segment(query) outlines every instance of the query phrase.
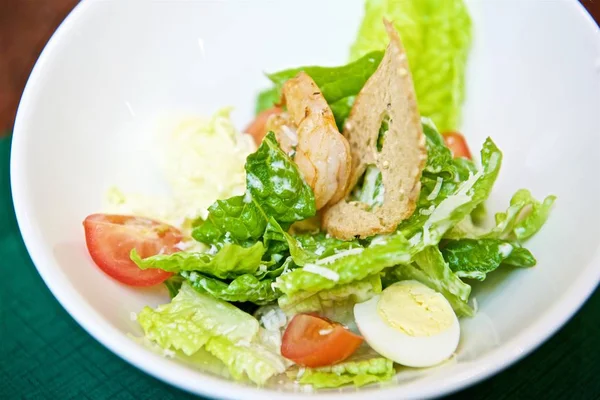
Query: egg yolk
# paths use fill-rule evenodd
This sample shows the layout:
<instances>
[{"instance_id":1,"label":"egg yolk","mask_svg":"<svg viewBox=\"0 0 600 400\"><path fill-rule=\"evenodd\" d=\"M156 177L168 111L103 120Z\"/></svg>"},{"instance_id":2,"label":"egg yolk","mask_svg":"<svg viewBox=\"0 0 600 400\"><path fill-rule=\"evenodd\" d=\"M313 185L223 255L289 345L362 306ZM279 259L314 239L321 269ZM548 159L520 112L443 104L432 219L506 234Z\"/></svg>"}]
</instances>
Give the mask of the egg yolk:
<instances>
[{"instance_id":1,"label":"egg yolk","mask_svg":"<svg viewBox=\"0 0 600 400\"><path fill-rule=\"evenodd\" d=\"M438 334L451 327L454 321L452 309L443 296L420 283L415 281L404 281L390 286L383 291L378 302L377 308L380 318L390 326L410 336L432 336Z\"/></svg>"}]
</instances>

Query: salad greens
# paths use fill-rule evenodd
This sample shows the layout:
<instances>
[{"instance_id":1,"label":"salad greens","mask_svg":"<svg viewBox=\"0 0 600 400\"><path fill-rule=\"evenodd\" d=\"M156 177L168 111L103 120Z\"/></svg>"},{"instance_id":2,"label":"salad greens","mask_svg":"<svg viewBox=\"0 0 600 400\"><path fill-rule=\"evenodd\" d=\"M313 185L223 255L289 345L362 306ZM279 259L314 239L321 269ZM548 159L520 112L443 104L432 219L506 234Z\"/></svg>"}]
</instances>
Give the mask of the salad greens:
<instances>
[{"instance_id":1,"label":"salad greens","mask_svg":"<svg viewBox=\"0 0 600 400\"><path fill-rule=\"evenodd\" d=\"M296 76L301 71L307 72L315 82L328 103L335 103L343 99L357 94L362 88L368 79L377 68L383 57L383 48L370 52L355 61L343 66L335 67L329 67L309 66L285 70L267 75L270 80L275 84L275 88L280 95L284 82Z\"/></svg>"},{"instance_id":2,"label":"salad greens","mask_svg":"<svg viewBox=\"0 0 600 400\"><path fill-rule=\"evenodd\" d=\"M383 201L385 194L385 188L383 184L383 177L381 172L375 165L368 165L364 174L355 187L350 195L350 200L358 201L367 205L371 209L375 207L383 205Z\"/></svg>"},{"instance_id":3,"label":"salad greens","mask_svg":"<svg viewBox=\"0 0 600 400\"><path fill-rule=\"evenodd\" d=\"M496 215L497 225L488 232L470 222L470 230L460 230L472 213L489 195L501 166L502 154L490 139L485 140L481 154L482 167L478 168L471 161L454 159L432 123L424 119L428 159L422 178L421 194L415 213L399 225L395 233L376 236L367 240L342 241L321 233L289 234L286 229L294 221L310 217L315 213L312 193L287 155L279 149L272 134L268 135L257 152L249 157L246 167L249 176L247 194L217 202L229 205L241 197L243 205L255 207L256 213L237 212L233 218L223 215L224 206L210 208L209 217L195 227L194 236L215 247L213 252L202 253L184 252L141 259L134 249L132 259L142 268L159 268L180 274L166 283L173 293L182 287L171 303L155 309L145 308L138 318L148 338L163 347L182 351L189 356L202 347L229 365L231 374L236 377L247 376L255 382L261 382L280 368L277 356L258 344L250 348L235 345L236 340L253 341L259 328L256 319L225 302L250 302L260 305L277 303L285 313L316 312L339 321L352 320L352 305L365 301L381 292L382 287L400 280L414 279L444 295L459 316L472 316L475 311L468 305L471 286L460 278L481 280L502 264L523 267L535 266L535 258L517 242L538 230L545 221L554 198L550 195L543 203L533 199L528 191L522 190L515 194L507 211ZM300 381L319 387L334 387L350 382L360 385L389 378L391 361L380 358L375 361L362 361L324 369L306 370ZM229 336L221 329L234 324L238 332L241 323L248 324L241 338ZM287 178L296 189L294 197L273 182ZM218 315L211 315L208 304L220 304ZM186 339L190 332L194 332L192 341ZM233 361L239 357L248 362ZM250 369L253 364L260 372Z\"/></svg>"},{"instance_id":4,"label":"salad greens","mask_svg":"<svg viewBox=\"0 0 600 400\"><path fill-rule=\"evenodd\" d=\"M209 214L206 220L199 222L193 231L192 236L197 240L204 243L217 245L226 242L241 244L247 244L257 240L262 236L266 228L269 217L275 218L279 222L290 223L312 217L316 214L314 195L311 189L303 180L296 165L287 154L280 149L273 133L269 133L265 138L257 151L249 156L245 165L247 186L246 193L242 196L237 196L224 200L219 200L209 207Z\"/></svg>"},{"instance_id":5,"label":"salad greens","mask_svg":"<svg viewBox=\"0 0 600 400\"><path fill-rule=\"evenodd\" d=\"M186 278L192 287L201 291L205 291L219 299L231 302L252 302L259 305L267 304L276 300L281 295L273 286L273 281L269 279L265 279L261 280L255 276L250 274L244 274L227 283L220 280L192 272L183 272L181 275Z\"/></svg>"},{"instance_id":6,"label":"salad greens","mask_svg":"<svg viewBox=\"0 0 600 400\"><path fill-rule=\"evenodd\" d=\"M255 274L262 263L262 257L265 253L265 249L262 242L257 242L249 247L243 247L239 245L227 243L215 254L194 252L180 252L169 255L157 255L143 259L138 254L134 248L131 253L131 258L141 269L156 268L171 272L194 271L201 273L206 273L222 279L232 278L246 273Z\"/></svg>"},{"instance_id":7,"label":"salad greens","mask_svg":"<svg viewBox=\"0 0 600 400\"><path fill-rule=\"evenodd\" d=\"M355 61L343 66L332 67L307 66L285 70L267 75L275 86L260 93L257 100L256 113L263 111L280 102L282 85L289 79L295 77L299 72L303 71L310 75L320 89L322 94L330 105L339 128L343 128L343 123L347 117L354 102L355 97L362 88L368 79L376 70L383 57L383 48L368 53Z\"/></svg>"},{"instance_id":8,"label":"salad greens","mask_svg":"<svg viewBox=\"0 0 600 400\"><path fill-rule=\"evenodd\" d=\"M301 384L310 384L316 388L329 388L342 386L348 384L353 384L356 386L363 386L371 383L387 381L396 373L392 361L381 356L369 349L360 348L350 359L331 366L315 368L307 368L302 373L298 373L296 377Z\"/></svg>"},{"instance_id":9,"label":"salad greens","mask_svg":"<svg viewBox=\"0 0 600 400\"><path fill-rule=\"evenodd\" d=\"M319 312L335 320L340 320L331 315L341 310L345 311L347 305L353 306L354 304L366 301L382 291L381 277L377 274L375 274L358 281L352 282L351 284L339 285L332 289L315 292L309 291L296 293L292 295L283 295L277 300L280 307L286 314L291 315L303 312Z\"/></svg>"},{"instance_id":10,"label":"salad greens","mask_svg":"<svg viewBox=\"0 0 600 400\"><path fill-rule=\"evenodd\" d=\"M541 202L535 199L527 189L521 189L514 194L511 200L509 208L504 212L500 212L495 215L496 226L488 231L473 224L471 220L467 219L462 221L454 227L445 237L449 239L456 239L469 238L473 239L482 238L489 238L513 240L526 240L539 231L548 218L551 209L556 197L552 195L548 196Z\"/></svg>"},{"instance_id":11,"label":"salad greens","mask_svg":"<svg viewBox=\"0 0 600 400\"><path fill-rule=\"evenodd\" d=\"M530 267L535 265L536 261L532 254L526 249L518 246L507 241L496 239L482 239L478 240L470 239L460 239L462 240L450 241L442 247L442 253L451 270L459 277L481 280L485 279L487 273L491 272L497 268L502 264L517 267Z\"/></svg>"},{"instance_id":12,"label":"salad greens","mask_svg":"<svg viewBox=\"0 0 600 400\"><path fill-rule=\"evenodd\" d=\"M140 312L137 319L144 331L146 338L156 343L165 349L180 350L187 356L191 356L203 348L227 365L231 374L237 379L248 378L255 383L262 384L273 375L284 372L286 368L285 360L260 341L259 324L256 319L232 305L216 299L211 295L198 292L184 282L177 296L170 303L158 307L154 310L147 307Z\"/></svg>"},{"instance_id":13,"label":"salad greens","mask_svg":"<svg viewBox=\"0 0 600 400\"><path fill-rule=\"evenodd\" d=\"M556 197L550 195L540 202L523 188L514 194L506 211L495 214L495 225L489 229L480 225L486 213L485 205L502 166L502 153L490 138L486 139L480 153L480 165L465 158L454 158L440 133L459 127L467 55L471 39L471 21L462 0L423 0L415 1L367 0L364 19L351 50L351 63L337 67L306 66L267 74L274 86L258 95L257 113L278 104L284 83L302 70L310 75L331 107L338 127L342 127L361 89L380 64L388 41L381 19L390 19L402 36L414 81L427 149L427 160L420 179L421 188L415 211L391 233L347 241L339 240L319 230L303 231L297 225L317 216L315 197L293 159L280 148L273 132L268 133L256 151L248 156L244 167L246 186L244 194L218 200L209 207L206 218L195 220L191 236L209 251L185 251L142 258L134 248L129 257L142 269L161 269L175 274L164 282L172 298L170 303L140 311L138 319L147 340L181 357L219 360L233 378L261 384L290 367L290 361L281 356L281 330L297 313L316 313L354 328L354 306L379 296L384 289L402 280L415 280L444 296L458 316L472 316L476 312L469 304L473 280L482 281L501 266L532 267L537 263L533 255L522 245L545 224ZM332 366L289 370L288 375L300 383L322 388L353 384L357 386L388 380L395 374L394 363L364 345L348 359ZM381 171L371 164L347 197L371 208L381 207L385 193ZM242 310L248 308L261 306L254 316Z\"/></svg>"},{"instance_id":14,"label":"salad greens","mask_svg":"<svg viewBox=\"0 0 600 400\"><path fill-rule=\"evenodd\" d=\"M367 0L365 8L365 14L356 39L351 49L351 60L355 60L372 51L383 49L388 42L386 33L381 21L384 17L393 22L394 26L400 33L408 58L421 114L430 117L442 132L459 129L460 111L464 96L466 62L471 42L471 20L463 0L421 0L417 1Z\"/></svg>"}]
</instances>

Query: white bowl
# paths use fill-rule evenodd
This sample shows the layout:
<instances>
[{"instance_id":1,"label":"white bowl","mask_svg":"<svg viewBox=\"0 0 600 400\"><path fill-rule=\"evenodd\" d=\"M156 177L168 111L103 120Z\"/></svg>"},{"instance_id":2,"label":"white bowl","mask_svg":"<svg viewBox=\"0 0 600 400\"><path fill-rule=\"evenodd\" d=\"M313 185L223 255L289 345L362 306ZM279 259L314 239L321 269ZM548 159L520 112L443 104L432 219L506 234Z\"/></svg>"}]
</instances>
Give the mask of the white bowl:
<instances>
[{"instance_id":1,"label":"white bowl","mask_svg":"<svg viewBox=\"0 0 600 400\"><path fill-rule=\"evenodd\" d=\"M27 247L43 279L59 301L84 329L116 354L151 375L191 392L225 398L304 397L275 387L260 389L227 381L161 357L132 342L126 334L140 332L129 312L167 301L163 291L127 288L108 278L93 265L85 250L81 223L86 215L100 210L105 189L115 182L142 189L154 185L151 150L145 151L149 130L164 113L191 112L208 115L225 104L237 107L233 118L240 128L251 118L256 91L268 84L261 71L308 64L344 64L362 14L362 1L274 1L257 0L213 2L86 1L79 4L51 39L35 67L22 98L15 125L12 158L12 187L17 217ZM490 209L503 209L516 188L529 187L538 198L554 192L559 197L549 222L528 245L540 261L536 268L497 274L474 290L480 309L476 317L462 322L463 337L456 362L431 370L401 372L395 384L342 392L349 398L360 398L377 390L378 398L423 398L449 393L494 374L533 350L573 315L596 286L600 276L600 184L598 162L600 155L600 32L576 0L544 2L469 2L475 26L475 40L469 66L463 131L474 148L489 134L506 154L502 173L489 204ZM342 396L336 391L319 393L314 398Z\"/></svg>"}]
</instances>

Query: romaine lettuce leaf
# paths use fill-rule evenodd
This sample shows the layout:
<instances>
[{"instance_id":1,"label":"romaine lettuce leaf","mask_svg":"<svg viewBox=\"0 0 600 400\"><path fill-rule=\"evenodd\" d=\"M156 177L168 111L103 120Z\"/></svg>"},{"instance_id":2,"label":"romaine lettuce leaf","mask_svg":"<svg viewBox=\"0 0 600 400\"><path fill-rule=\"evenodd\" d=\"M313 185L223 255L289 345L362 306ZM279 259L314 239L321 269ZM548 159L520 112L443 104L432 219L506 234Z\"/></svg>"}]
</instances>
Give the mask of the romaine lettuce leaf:
<instances>
[{"instance_id":1,"label":"romaine lettuce leaf","mask_svg":"<svg viewBox=\"0 0 600 400\"><path fill-rule=\"evenodd\" d=\"M496 221L496 225L489 231L474 225L471 220L467 218L452 228L445 236L447 239L460 239L467 238L471 239L486 238L511 240L511 241L528 239L540 229L546 221L556 197L551 195L547 197L541 202L537 201L527 189L521 189L515 193L511 199L509 208L504 212L497 213L495 217Z\"/></svg>"},{"instance_id":2,"label":"romaine lettuce leaf","mask_svg":"<svg viewBox=\"0 0 600 400\"><path fill-rule=\"evenodd\" d=\"M232 377L226 365L219 359L210 353L204 348L199 349L199 350L191 355L186 355L183 351L179 350L164 349L155 342L151 341L146 336L137 337L131 334L128 334L129 338L135 342L159 355L177 360L179 362L183 363L192 367L201 369L204 372L208 372L227 379L231 379Z\"/></svg>"},{"instance_id":3,"label":"romaine lettuce leaf","mask_svg":"<svg viewBox=\"0 0 600 400\"><path fill-rule=\"evenodd\" d=\"M425 136L428 156L421 180L421 190L415 212L406 220L401 223L398 228L406 237L411 237L421 229L436 207L445 199L456 192L460 184L468 180L470 176L474 175L479 171L472 161L461 158L454 159L432 121L426 118L422 118L422 125Z\"/></svg>"},{"instance_id":4,"label":"romaine lettuce leaf","mask_svg":"<svg viewBox=\"0 0 600 400\"><path fill-rule=\"evenodd\" d=\"M179 275L173 275L165 281L163 282L169 292L170 297L173 298L178 294L181 287L185 279Z\"/></svg>"},{"instance_id":5,"label":"romaine lettuce leaf","mask_svg":"<svg viewBox=\"0 0 600 400\"><path fill-rule=\"evenodd\" d=\"M366 301L382 291L381 277L377 273L361 280L342 285L337 286L331 289L318 292L298 292L290 296L284 295L277 300L280 307L286 314L290 315L307 312L319 312L329 318L341 322L340 318L336 318L334 315L338 310L362 302Z\"/></svg>"},{"instance_id":6,"label":"romaine lettuce leaf","mask_svg":"<svg viewBox=\"0 0 600 400\"><path fill-rule=\"evenodd\" d=\"M465 72L468 53L471 42L471 20L463 0L428 0L408 1L386 0L367 0L364 18L360 27L357 38L351 49L351 59L355 60L372 51L385 49L389 41L382 21L383 17L391 20L399 32L408 57L421 115L430 116L442 132L459 129L460 111L464 96Z\"/></svg>"},{"instance_id":7,"label":"romaine lettuce leaf","mask_svg":"<svg viewBox=\"0 0 600 400\"><path fill-rule=\"evenodd\" d=\"M353 384L356 386L363 386L370 383L387 381L395 375L395 370L393 366L393 362L381 356L370 349L363 347L347 360L337 364L330 366L311 369L311 368L304 369L302 373L299 372L296 377L301 384L310 384L316 388L332 388L341 386L347 384Z\"/></svg>"},{"instance_id":8,"label":"romaine lettuce leaf","mask_svg":"<svg viewBox=\"0 0 600 400\"><path fill-rule=\"evenodd\" d=\"M354 96L360 91L366 82L375 71L380 63L384 53L381 49L377 49L346 65L335 67L307 66L285 70L267 75L270 80L274 83L277 90L280 91L286 81L296 76L299 72L303 71L309 75L319 87L323 95L329 104L334 103L349 96Z\"/></svg>"},{"instance_id":9,"label":"romaine lettuce leaf","mask_svg":"<svg viewBox=\"0 0 600 400\"><path fill-rule=\"evenodd\" d=\"M399 233L370 244L372 245L364 249L359 247L343 251L328 257L304 264L303 268L299 268L281 276L276 279L276 285L284 294L293 295L300 292L316 292L363 279L371 275L379 273L384 269L398 264L410 262L412 254L409 242ZM292 257L296 257L292 251Z\"/></svg>"},{"instance_id":10,"label":"romaine lettuce leaf","mask_svg":"<svg viewBox=\"0 0 600 400\"><path fill-rule=\"evenodd\" d=\"M242 245L248 245L258 240L263 233L266 226L266 219L257 204L253 201L246 202L244 196L235 196L224 200L218 200L208 208L209 214L205 221L199 221L193 229L192 236L195 240L207 244L222 245L222 243L234 243Z\"/></svg>"},{"instance_id":11,"label":"romaine lettuce leaf","mask_svg":"<svg viewBox=\"0 0 600 400\"><path fill-rule=\"evenodd\" d=\"M261 264L264 265L262 258L265 252L262 242L256 242L252 247L244 247L234 244L225 244L216 254L189 252L180 252L167 255L157 255L142 259L134 248L131 252L131 259L142 269L156 268L171 272L178 273L184 271L195 271L223 279L231 279L244 274L255 274Z\"/></svg>"},{"instance_id":12,"label":"romaine lettuce leaf","mask_svg":"<svg viewBox=\"0 0 600 400\"><path fill-rule=\"evenodd\" d=\"M329 257L343 251L363 246L356 240L348 241L344 241L337 239L322 232L313 235L309 234L296 235L292 237L299 243L299 245L303 250L314 254L314 260Z\"/></svg>"},{"instance_id":13,"label":"romaine lettuce leaf","mask_svg":"<svg viewBox=\"0 0 600 400\"><path fill-rule=\"evenodd\" d=\"M209 340L206 345L206 349L228 366L230 372L234 379L242 380L247 376L251 381L260 385L265 383L269 378L285 371L287 367L286 360L263 345L258 343L234 343L223 337L216 337Z\"/></svg>"},{"instance_id":14,"label":"romaine lettuce leaf","mask_svg":"<svg viewBox=\"0 0 600 400\"><path fill-rule=\"evenodd\" d=\"M525 189L521 189L515 193L510 202L510 208L517 208L521 207L519 215L514 225L513 231L517 240L526 240L538 232L549 217L549 213L556 198L556 196L551 195L546 197L541 203L534 198L529 191ZM496 216L497 225L501 225L511 220L508 214L499 213Z\"/></svg>"},{"instance_id":15,"label":"romaine lettuce leaf","mask_svg":"<svg viewBox=\"0 0 600 400\"><path fill-rule=\"evenodd\" d=\"M487 215L487 209L485 205L485 203L480 203L473 211L470 216L471 217L471 221L475 226L479 226L484 223L485 219Z\"/></svg>"},{"instance_id":16,"label":"romaine lettuce leaf","mask_svg":"<svg viewBox=\"0 0 600 400\"><path fill-rule=\"evenodd\" d=\"M256 153L249 155L246 162L247 182L247 191L245 197L251 197L251 200L257 204L266 216L270 217L281 223L290 223L314 216L316 212L314 195L310 186L306 184L297 166L280 148L273 133L268 133Z\"/></svg>"},{"instance_id":17,"label":"romaine lettuce leaf","mask_svg":"<svg viewBox=\"0 0 600 400\"><path fill-rule=\"evenodd\" d=\"M278 88L269 88L271 89L266 89L260 92L257 97L256 101L255 110L255 114L259 114L261 112L273 107L280 102L281 98Z\"/></svg>"},{"instance_id":18,"label":"romaine lettuce leaf","mask_svg":"<svg viewBox=\"0 0 600 400\"><path fill-rule=\"evenodd\" d=\"M270 218L267 224L263 237L264 246L267 248L267 253L271 255L279 254L283 254L289 250L288 242L286 237L286 233L277 222L272 218Z\"/></svg>"},{"instance_id":19,"label":"romaine lettuce leaf","mask_svg":"<svg viewBox=\"0 0 600 400\"><path fill-rule=\"evenodd\" d=\"M268 304L276 300L282 294L273 287L274 280L268 278L260 279L251 274L242 275L236 278L229 283L194 272L189 272L185 271L180 274L186 278L191 286L200 292L207 292L216 298L230 302L251 302L260 305Z\"/></svg>"},{"instance_id":20,"label":"romaine lettuce leaf","mask_svg":"<svg viewBox=\"0 0 600 400\"><path fill-rule=\"evenodd\" d=\"M146 306L138 315L137 319L144 331L146 337L166 349L182 350L185 354L190 355L202 348L211 337L221 336L233 342L244 341L250 341L258 332L258 321L234 306L218 300L207 294L199 293L190 286L184 282L176 297L172 299L171 303L159 306L155 310Z\"/></svg>"},{"instance_id":21,"label":"romaine lettuce leaf","mask_svg":"<svg viewBox=\"0 0 600 400\"><path fill-rule=\"evenodd\" d=\"M366 204L371 209L375 207L383 205L385 193L385 188L383 184L382 172L374 165L368 165L362 177L352 191L350 197L350 201L357 201Z\"/></svg>"},{"instance_id":22,"label":"romaine lettuce leaf","mask_svg":"<svg viewBox=\"0 0 600 400\"><path fill-rule=\"evenodd\" d=\"M438 131L434 123L428 118L422 118L422 128L426 139L427 159L423 174L433 179L439 177L448 180L448 179L453 180L456 173L456 169L451 151L445 144L443 137Z\"/></svg>"},{"instance_id":23,"label":"romaine lettuce leaf","mask_svg":"<svg viewBox=\"0 0 600 400\"><path fill-rule=\"evenodd\" d=\"M495 239L483 239L479 240L469 239L460 239L462 240L449 241L445 244L441 251L450 268L458 277L476 279L481 281L485 279L487 273L491 272L497 268L502 264L511 265L517 267L530 267L535 265L536 261L532 254L526 249L507 241Z\"/></svg>"},{"instance_id":24,"label":"romaine lettuce leaf","mask_svg":"<svg viewBox=\"0 0 600 400\"><path fill-rule=\"evenodd\" d=\"M425 214L420 210L416 213L420 223L424 214L427 216L422 225L422 241L424 246L436 245L446 232L472 212L477 206L489 197L494 183L498 175L501 166L502 154L489 137L485 142L481 151L482 168L477 173L473 174L467 179L459 184L454 191L441 200L438 204L434 204ZM401 231L412 222L411 217L398 227ZM417 239L414 235L411 240L416 241Z\"/></svg>"},{"instance_id":25,"label":"romaine lettuce leaf","mask_svg":"<svg viewBox=\"0 0 600 400\"><path fill-rule=\"evenodd\" d=\"M337 127L341 131L343 131L344 123L349 115L355 100L356 96L352 95L341 99L333 103L329 104L335 119Z\"/></svg>"},{"instance_id":26,"label":"romaine lettuce leaf","mask_svg":"<svg viewBox=\"0 0 600 400\"><path fill-rule=\"evenodd\" d=\"M266 246L280 250L285 249L289 251L295 265L300 266L317 261L319 259L328 257L342 251L352 249L358 247L363 247L356 241L343 241L329 236L321 232L314 234L304 234L292 235L288 233L272 218L268 222L264 238Z\"/></svg>"},{"instance_id":27,"label":"romaine lettuce leaf","mask_svg":"<svg viewBox=\"0 0 600 400\"><path fill-rule=\"evenodd\" d=\"M280 149L273 133L269 133L265 138L257 151L248 156L246 163L246 177L247 187L245 195L215 202L209 209L209 214L206 220L198 224L194 229L192 235L196 240L209 244L224 242L243 244L252 243L260 238L264 233L269 216L282 223L289 223L305 219L314 216L316 212L314 197L312 190L304 181L295 163Z\"/></svg>"},{"instance_id":28,"label":"romaine lettuce leaf","mask_svg":"<svg viewBox=\"0 0 600 400\"><path fill-rule=\"evenodd\" d=\"M344 66L334 67L307 66L285 70L267 75L276 86L260 93L257 100L256 113L260 112L271 107L280 100L282 85L289 79L295 77L299 72L304 71L313 79L320 89L323 95L331 107L339 130L343 130L343 123L349 114L355 98L370 76L374 73L383 57L383 51L379 49L363 56L355 61Z\"/></svg>"},{"instance_id":29,"label":"romaine lettuce leaf","mask_svg":"<svg viewBox=\"0 0 600 400\"><path fill-rule=\"evenodd\" d=\"M183 283L178 294L169 304L161 305L154 310L146 306L139 314L138 320L144 331L147 339L156 343L165 350L181 351L187 356L194 356L205 349L224 363L233 377L240 380L246 377L258 384L263 384L273 375L284 372L286 368L286 360L260 342L259 323L255 318L232 305L195 290L188 283Z\"/></svg>"},{"instance_id":30,"label":"romaine lettuce leaf","mask_svg":"<svg viewBox=\"0 0 600 400\"><path fill-rule=\"evenodd\" d=\"M471 288L469 285L461 281L452 271L444 259L437 246L429 246L415 256L415 264L400 265L393 270L398 280L408 280L413 279L420 282L443 295L449 301L457 315L462 316L471 316L475 313L468 304Z\"/></svg>"}]
</instances>

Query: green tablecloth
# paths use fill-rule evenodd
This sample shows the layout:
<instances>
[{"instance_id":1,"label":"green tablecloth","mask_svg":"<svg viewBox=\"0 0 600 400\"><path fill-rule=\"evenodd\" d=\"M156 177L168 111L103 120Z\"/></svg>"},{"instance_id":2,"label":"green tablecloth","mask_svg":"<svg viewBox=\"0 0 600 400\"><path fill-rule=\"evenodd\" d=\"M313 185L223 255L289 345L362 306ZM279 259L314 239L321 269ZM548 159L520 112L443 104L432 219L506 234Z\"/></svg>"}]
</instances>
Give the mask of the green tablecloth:
<instances>
[{"instance_id":1,"label":"green tablecloth","mask_svg":"<svg viewBox=\"0 0 600 400\"><path fill-rule=\"evenodd\" d=\"M10 191L8 165L10 144L8 139L0 139L0 320L0 399L149 399L190 399L195 397L167 385L137 370L107 350L79 327L54 298L42 281L30 259L20 236L14 215ZM600 292L597 292L571 322L532 355L499 375L463 392L456 394L451 398L503 399L526 398L557 399L600 399Z\"/></svg>"}]
</instances>

